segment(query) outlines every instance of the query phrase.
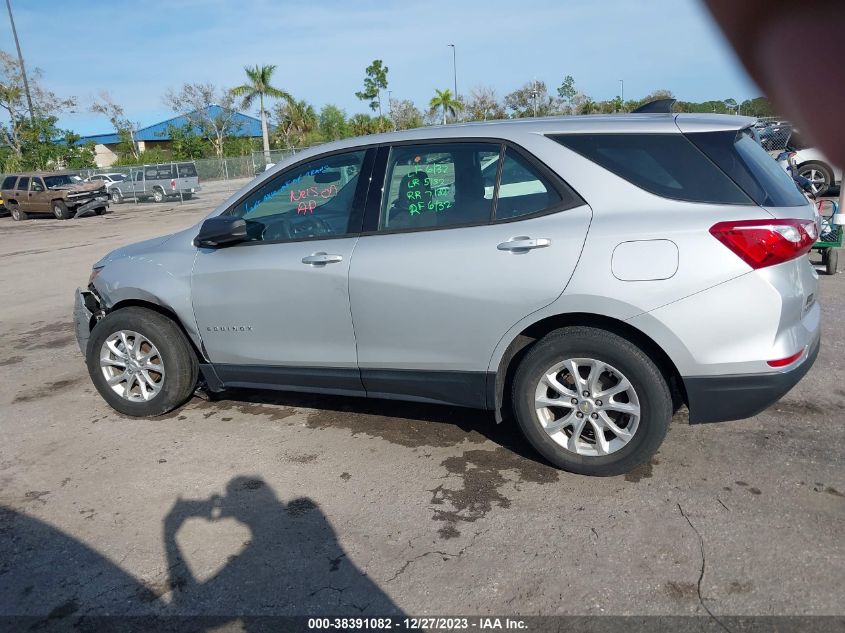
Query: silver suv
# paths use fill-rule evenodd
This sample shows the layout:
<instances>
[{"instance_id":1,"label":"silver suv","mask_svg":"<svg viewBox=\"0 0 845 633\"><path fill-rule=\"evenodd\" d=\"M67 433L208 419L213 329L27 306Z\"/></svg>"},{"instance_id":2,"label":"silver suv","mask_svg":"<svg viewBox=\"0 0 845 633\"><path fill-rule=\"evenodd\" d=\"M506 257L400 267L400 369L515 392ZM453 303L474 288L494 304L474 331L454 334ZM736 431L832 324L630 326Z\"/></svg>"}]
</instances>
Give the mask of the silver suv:
<instances>
[{"instance_id":1,"label":"silver suv","mask_svg":"<svg viewBox=\"0 0 845 633\"><path fill-rule=\"evenodd\" d=\"M810 369L818 351L820 309L816 301L818 278L806 256L817 235L813 207L751 135L752 118L711 115L632 114L448 125L346 140L317 147L284 161L224 202L201 223L181 232L118 249L95 264L87 290L77 292L75 314L78 338L96 389L114 409L132 416L155 416L179 407L200 387L215 393L233 387L289 390L427 402L490 409L498 422L510 411L533 446L551 463L579 474L610 475L628 471L649 458L661 444L674 411L686 403L692 424L752 417L784 395Z\"/></svg>"}]
</instances>

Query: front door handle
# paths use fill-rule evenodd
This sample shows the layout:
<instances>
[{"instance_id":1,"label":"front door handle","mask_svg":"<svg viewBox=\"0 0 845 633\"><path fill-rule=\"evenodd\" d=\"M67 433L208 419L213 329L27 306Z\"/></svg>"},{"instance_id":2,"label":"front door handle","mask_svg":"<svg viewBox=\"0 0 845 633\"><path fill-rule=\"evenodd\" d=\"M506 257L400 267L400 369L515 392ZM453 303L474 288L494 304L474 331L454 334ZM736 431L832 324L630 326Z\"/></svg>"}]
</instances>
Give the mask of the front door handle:
<instances>
[{"instance_id":1,"label":"front door handle","mask_svg":"<svg viewBox=\"0 0 845 633\"><path fill-rule=\"evenodd\" d=\"M328 254L324 252L317 252L302 258L302 263L312 265L323 265L331 263L340 263L343 259L342 255L333 254Z\"/></svg>"},{"instance_id":2,"label":"front door handle","mask_svg":"<svg viewBox=\"0 0 845 633\"><path fill-rule=\"evenodd\" d=\"M506 251L517 253L524 253L534 249L547 247L551 245L551 240L547 238L531 238L527 236L518 236L510 239L497 245L497 250Z\"/></svg>"}]
</instances>

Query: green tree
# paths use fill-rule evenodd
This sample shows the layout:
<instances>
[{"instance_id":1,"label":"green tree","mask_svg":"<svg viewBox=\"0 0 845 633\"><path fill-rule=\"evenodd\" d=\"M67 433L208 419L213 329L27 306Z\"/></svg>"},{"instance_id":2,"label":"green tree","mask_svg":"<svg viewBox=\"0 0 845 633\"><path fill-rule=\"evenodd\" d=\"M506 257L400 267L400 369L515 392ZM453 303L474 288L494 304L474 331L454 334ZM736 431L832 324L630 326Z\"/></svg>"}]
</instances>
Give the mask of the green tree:
<instances>
[{"instance_id":1,"label":"green tree","mask_svg":"<svg viewBox=\"0 0 845 633\"><path fill-rule=\"evenodd\" d=\"M447 115L451 115L453 120L457 118L457 114L463 110L464 106L462 102L454 97L449 89L443 90L435 90L435 96L430 100L429 105L431 111L435 112L440 110L442 114L442 124L446 126L447 120Z\"/></svg>"},{"instance_id":2,"label":"green tree","mask_svg":"<svg viewBox=\"0 0 845 633\"><path fill-rule=\"evenodd\" d=\"M566 110L567 113L571 113L572 99L576 96L578 92L575 86L574 78L570 75L566 75L561 85L557 88L557 92L560 99L565 102Z\"/></svg>"},{"instance_id":3,"label":"green tree","mask_svg":"<svg viewBox=\"0 0 845 633\"><path fill-rule=\"evenodd\" d=\"M394 129L401 130L416 128L423 126L423 115L411 100L402 100L390 99L390 117Z\"/></svg>"},{"instance_id":4,"label":"green tree","mask_svg":"<svg viewBox=\"0 0 845 633\"><path fill-rule=\"evenodd\" d=\"M196 130L200 136L210 142L218 159L222 160L224 156L224 143L226 138L236 133L241 126L236 121L235 95L229 90L216 88L212 83L185 83L177 93L169 89L163 99L164 103L183 116Z\"/></svg>"},{"instance_id":5,"label":"green tree","mask_svg":"<svg viewBox=\"0 0 845 633\"><path fill-rule=\"evenodd\" d=\"M470 97L465 109L465 118L471 121L483 121L497 119L503 119L507 117L505 110L498 100L495 89L491 87L481 86L477 86L470 91Z\"/></svg>"},{"instance_id":6,"label":"green tree","mask_svg":"<svg viewBox=\"0 0 845 633\"><path fill-rule=\"evenodd\" d=\"M520 88L510 93L504 97L504 103L506 108L511 111L513 117L517 118L539 116L537 117L550 116L558 110L558 104L555 98L549 95L545 82L539 81L533 81L525 84Z\"/></svg>"},{"instance_id":7,"label":"green tree","mask_svg":"<svg viewBox=\"0 0 845 633\"><path fill-rule=\"evenodd\" d=\"M314 107L303 100L297 100L290 98L276 105L274 112L274 116L276 123L276 129L275 134L278 144L285 148L301 147L305 145L307 140L318 128L318 118Z\"/></svg>"},{"instance_id":8,"label":"green tree","mask_svg":"<svg viewBox=\"0 0 845 633\"><path fill-rule=\"evenodd\" d=\"M349 131L347 119L345 112L336 106L331 104L327 104L321 110L319 114L319 129L326 140L337 140L345 138L349 135Z\"/></svg>"},{"instance_id":9,"label":"green tree","mask_svg":"<svg viewBox=\"0 0 845 633\"><path fill-rule=\"evenodd\" d=\"M389 69L384 65L382 60L376 59L365 69L364 90L355 93L356 97L363 101L369 101L369 107L374 111L378 111L379 118L382 118L381 91L386 90L388 85L387 74Z\"/></svg>"},{"instance_id":10,"label":"green tree","mask_svg":"<svg viewBox=\"0 0 845 633\"><path fill-rule=\"evenodd\" d=\"M173 158L177 160L193 160L202 158L208 155L210 149L208 141L198 134L197 134L194 126L190 122L186 122L183 126L176 126L172 124L168 124L165 131L162 135L170 138L170 148Z\"/></svg>"},{"instance_id":11,"label":"green tree","mask_svg":"<svg viewBox=\"0 0 845 633\"><path fill-rule=\"evenodd\" d=\"M109 120L118 136L119 141L118 156L127 154L138 160L140 152L135 137L137 125L129 120L125 115L124 108L113 100L106 91L100 93L99 99L94 101L89 108L91 112L104 115Z\"/></svg>"},{"instance_id":12,"label":"green tree","mask_svg":"<svg viewBox=\"0 0 845 633\"><path fill-rule=\"evenodd\" d=\"M354 136L361 136L373 133L377 131L377 124L375 118L363 113L359 113L352 116L349 120L349 129Z\"/></svg>"},{"instance_id":13,"label":"green tree","mask_svg":"<svg viewBox=\"0 0 845 633\"><path fill-rule=\"evenodd\" d=\"M579 109L579 114L585 115L595 113L599 108L597 104L591 98L587 97L585 101L581 105Z\"/></svg>"},{"instance_id":14,"label":"green tree","mask_svg":"<svg viewBox=\"0 0 845 633\"><path fill-rule=\"evenodd\" d=\"M285 91L271 85L272 76L276 69L276 65L255 65L244 69L248 79L248 83L236 87L231 90L232 94L242 98L242 105L243 109L249 109L257 98L259 102L259 107L262 131L263 144L265 163L270 164L270 154L269 135L267 121L267 115L264 102L265 98L277 98L292 100L291 96Z\"/></svg>"}]
</instances>

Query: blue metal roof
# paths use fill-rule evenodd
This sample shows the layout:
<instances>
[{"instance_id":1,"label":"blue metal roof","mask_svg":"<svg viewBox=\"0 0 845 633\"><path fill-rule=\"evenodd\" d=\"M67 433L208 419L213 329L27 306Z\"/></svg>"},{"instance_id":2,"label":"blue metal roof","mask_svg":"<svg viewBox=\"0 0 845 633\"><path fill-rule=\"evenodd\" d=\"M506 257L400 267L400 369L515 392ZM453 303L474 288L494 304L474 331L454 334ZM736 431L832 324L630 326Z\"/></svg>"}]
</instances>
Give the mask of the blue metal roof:
<instances>
[{"instance_id":1,"label":"blue metal roof","mask_svg":"<svg viewBox=\"0 0 845 633\"><path fill-rule=\"evenodd\" d=\"M137 130L135 137L137 141L166 141L171 140L167 130L168 126L181 127L191 123L189 115L180 115ZM261 124L259 119L239 112L234 115L232 129L228 135L232 137L262 137ZM106 145L120 143L118 133L108 133L82 136L76 144L83 144L89 142ZM223 110L219 105L211 105L205 108L213 117ZM199 126L194 125L194 133L201 134Z\"/></svg>"}]
</instances>

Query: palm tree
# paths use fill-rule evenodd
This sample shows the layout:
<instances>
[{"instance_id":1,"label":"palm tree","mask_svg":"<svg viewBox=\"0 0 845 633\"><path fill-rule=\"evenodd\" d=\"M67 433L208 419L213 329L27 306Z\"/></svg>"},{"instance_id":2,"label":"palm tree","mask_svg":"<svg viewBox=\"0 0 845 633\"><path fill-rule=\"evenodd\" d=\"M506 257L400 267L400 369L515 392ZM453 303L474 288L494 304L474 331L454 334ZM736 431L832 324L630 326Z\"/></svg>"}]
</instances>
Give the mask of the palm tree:
<instances>
[{"instance_id":1,"label":"palm tree","mask_svg":"<svg viewBox=\"0 0 845 633\"><path fill-rule=\"evenodd\" d=\"M446 89L444 90L435 90L435 95L431 100L429 105L432 111L436 111L438 109L442 109L443 124L447 124L447 113L451 114L452 118L457 118L457 113L463 110L463 103L459 100L453 97L451 90Z\"/></svg>"},{"instance_id":2,"label":"palm tree","mask_svg":"<svg viewBox=\"0 0 845 633\"><path fill-rule=\"evenodd\" d=\"M292 99L290 95L283 90L274 87L270 84L276 65L255 65L244 69L248 78L248 83L236 87L231 90L233 95L242 97L242 109L249 109L257 96L258 97L262 130L264 155L266 164L270 163L270 153L267 115L264 105L264 97Z\"/></svg>"}]
</instances>

